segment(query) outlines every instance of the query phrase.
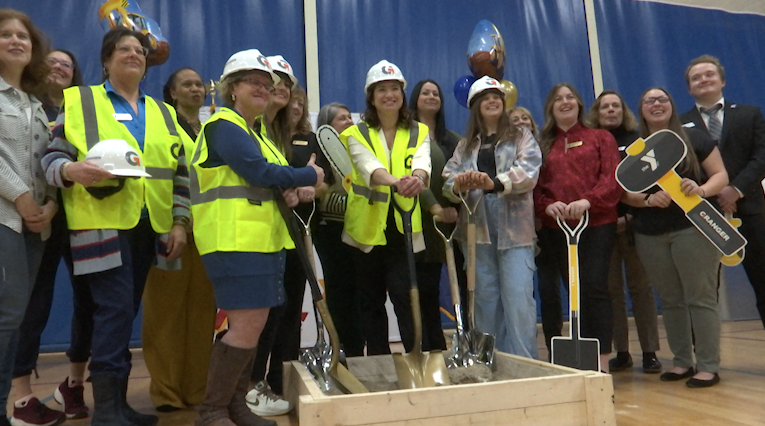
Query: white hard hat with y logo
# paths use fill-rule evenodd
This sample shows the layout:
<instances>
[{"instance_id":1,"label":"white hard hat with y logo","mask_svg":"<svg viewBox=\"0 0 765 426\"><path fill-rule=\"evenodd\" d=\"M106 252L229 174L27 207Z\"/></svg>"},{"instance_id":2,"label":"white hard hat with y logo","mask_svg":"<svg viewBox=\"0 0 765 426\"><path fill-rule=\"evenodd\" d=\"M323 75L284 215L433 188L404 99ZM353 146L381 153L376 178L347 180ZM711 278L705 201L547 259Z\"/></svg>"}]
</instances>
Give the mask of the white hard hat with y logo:
<instances>
[{"instance_id":1,"label":"white hard hat with y logo","mask_svg":"<svg viewBox=\"0 0 765 426\"><path fill-rule=\"evenodd\" d=\"M366 83L364 89L365 93L367 93L371 85L378 82L385 81L398 81L402 83L405 90L406 86L406 81L400 69L394 64L386 60L382 60L371 67L368 72L366 78Z\"/></svg>"},{"instance_id":2,"label":"white hard hat with y logo","mask_svg":"<svg viewBox=\"0 0 765 426\"><path fill-rule=\"evenodd\" d=\"M119 139L110 139L100 141L91 148L84 159L117 176L128 177L152 177L145 170L140 153L128 144L125 140Z\"/></svg>"}]
</instances>

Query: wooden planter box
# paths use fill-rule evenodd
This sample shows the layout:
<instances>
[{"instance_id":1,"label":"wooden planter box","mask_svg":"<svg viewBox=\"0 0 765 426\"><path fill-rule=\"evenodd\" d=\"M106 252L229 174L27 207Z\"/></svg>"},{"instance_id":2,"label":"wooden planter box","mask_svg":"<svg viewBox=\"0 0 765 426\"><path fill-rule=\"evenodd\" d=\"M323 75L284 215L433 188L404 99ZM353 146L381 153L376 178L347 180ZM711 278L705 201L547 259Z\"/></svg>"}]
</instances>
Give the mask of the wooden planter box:
<instances>
[{"instance_id":1,"label":"wooden planter box","mask_svg":"<svg viewBox=\"0 0 765 426\"><path fill-rule=\"evenodd\" d=\"M356 357L348 359L349 370L373 391L363 394L329 396L322 392L306 368L298 362L285 363L285 397L296 406L294 413L301 426L336 425L458 426L475 425L518 425L573 426L616 425L613 398L613 383L610 375L589 371L581 371L503 353L495 352L495 378L502 379L485 383L467 384L409 390L397 390L395 370L391 356Z\"/></svg>"}]
</instances>

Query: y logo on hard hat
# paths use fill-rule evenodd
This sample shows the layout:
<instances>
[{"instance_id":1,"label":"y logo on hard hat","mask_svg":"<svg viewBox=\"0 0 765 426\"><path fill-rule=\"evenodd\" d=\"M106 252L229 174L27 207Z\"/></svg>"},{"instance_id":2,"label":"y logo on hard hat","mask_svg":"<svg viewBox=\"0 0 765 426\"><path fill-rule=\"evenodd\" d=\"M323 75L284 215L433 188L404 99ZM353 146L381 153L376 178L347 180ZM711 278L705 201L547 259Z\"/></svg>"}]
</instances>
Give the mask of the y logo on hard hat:
<instances>
[{"instance_id":1,"label":"y logo on hard hat","mask_svg":"<svg viewBox=\"0 0 765 426\"><path fill-rule=\"evenodd\" d=\"M290 66L289 65L286 61L282 59L277 62L277 66L278 64L282 69L289 70Z\"/></svg>"},{"instance_id":2,"label":"y logo on hard hat","mask_svg":"<svg viewBox=\"0 0 765 426\"><path fill-rule=\"evenodd\" d=\"M382 66L382 73L387 75L391 75L395 74L395 69L391 66Z\"/></svg>"},{"instance_id":3,"label":"y logo on hard hat","mask_svg":"<svg viewBox=\"0 0 765 426\"><path fill-rule=\"evenodd\" d=\"M270 65L266 57L261 55L257 59L259 63L265 67L270 68Z\"/></svg>"}]
</instances>

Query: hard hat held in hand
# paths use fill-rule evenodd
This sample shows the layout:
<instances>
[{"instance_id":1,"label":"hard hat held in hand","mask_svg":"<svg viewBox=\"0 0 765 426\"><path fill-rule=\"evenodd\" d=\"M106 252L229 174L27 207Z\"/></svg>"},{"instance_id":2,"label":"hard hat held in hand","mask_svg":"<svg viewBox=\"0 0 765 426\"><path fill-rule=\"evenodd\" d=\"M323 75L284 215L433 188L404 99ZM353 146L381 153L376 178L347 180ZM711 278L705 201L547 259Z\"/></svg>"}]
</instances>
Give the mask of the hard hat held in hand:
<instances>
[{"instance_id":1,"label":"hard hat held in hand","mask_svg":"<svg viewBox=\"0 0 765 426\"><path fill-rule=\"evenodd\" d=\"M469 109L472 105L472 100L479 94L487 90L496 90L500 92L503 98L506 96L507 92L505 88L501 84L498 80L495 79L488 76L484 76L473 83L470 88L467 103Z\"/></svg>"},{"instance_id":2,"label":"hard hat held in hand","mask_svg":"<svg viewBox=\"0 0 765 426\"><path fill-rule=\"evenodd\" d=\"M152 177L145 170L140 154L124 140L120 139L110 139L101 141L91 148L85 158L85 160L117 176L132 177Z\"/></svg>"},{"instance_id":3,"label":"hard hat held in hand","mask_svg":"<svg viewBox=\"0 0 765 426\"><path fill-rule=\"evenodd\" d=\"M280 77L275 74L267 57L261 54L259 50L255 49L251 49L234 53L228 60L224 66L223 74L221 76L220 80L224 79L228 76L239 71L256 70L266 72L270 75L274 85L280 81Z\"/></svg>"},{"instance_id":4,"label":"hard hat held in hand","mask_svg":"<svg viewBox=\"0 0 765 426\"><path fill-rule=\"evenodd\" d=\"M284 74L292 81L293 85L297 85L298 81L294 74L293 70L290 64L280 55L276 55L274 56L268 56L267 59L269 64L274 72L279 72Z\"/></svg>"},{"instance_id":5,"label":"hard hat held in hand","mask_svg":"<svg viewBox=\"0 0 765 426\"><path fill-rule=\"evenodd\" d=\"M386 60L382 60L371 67L367 73L366 82L364 89L365 93L368 93L369 87L375 83L383 81L399 81L403 84L403 88L406 89L406 81L400 69L394 64Z\"/></svg>"}]
</instances>

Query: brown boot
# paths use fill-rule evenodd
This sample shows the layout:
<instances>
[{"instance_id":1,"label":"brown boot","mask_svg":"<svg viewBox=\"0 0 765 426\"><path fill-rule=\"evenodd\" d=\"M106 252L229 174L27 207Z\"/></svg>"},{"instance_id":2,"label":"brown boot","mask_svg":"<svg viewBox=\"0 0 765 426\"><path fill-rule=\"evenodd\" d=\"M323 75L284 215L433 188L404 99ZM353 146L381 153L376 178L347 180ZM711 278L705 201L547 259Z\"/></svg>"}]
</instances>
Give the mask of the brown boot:
<instances>
[{"instance_id":1,"label":"brown boot","mask_svg":"<svg viewBox=\"0 0 765 426\"><path fill-rule=\"evenodd\" d=\"M244 374L249 375L247 368L251 366L251 362L254 349L243 349L230 346L218 340L213 346L208 371L205 399L198 409L198 414L195 424L199 426L237 426L230 418L229 407L239 382L240 377Z\"/></svg>"},{"instance_id":2,"label":"brown boot","mask_svg":"<svg viewBox=\"0 0 765 426\"><path fill-rule=\"evenodd\" d=\"M252 349L249 360L246 367L239 378L233 397L228 407L230 418L237 426L276 426L276 422L271 420L265 419L253 413L246 404L245 397L248 391L248 387L253 365L255 359L256 349Z\"/></svg>"}]
</instances>

